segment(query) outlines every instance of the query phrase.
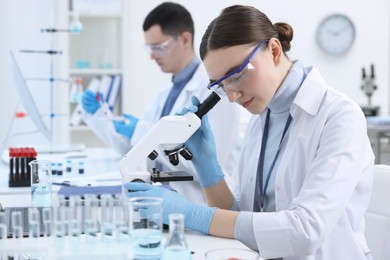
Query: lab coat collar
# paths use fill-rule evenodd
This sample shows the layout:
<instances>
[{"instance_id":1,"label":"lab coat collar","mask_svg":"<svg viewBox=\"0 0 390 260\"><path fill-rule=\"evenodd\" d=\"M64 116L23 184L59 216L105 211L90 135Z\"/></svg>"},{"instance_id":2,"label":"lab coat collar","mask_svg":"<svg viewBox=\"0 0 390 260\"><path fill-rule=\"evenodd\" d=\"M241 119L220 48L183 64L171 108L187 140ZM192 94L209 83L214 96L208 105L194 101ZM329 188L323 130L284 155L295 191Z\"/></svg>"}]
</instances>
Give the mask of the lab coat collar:
<instances>
[{"instance_id":1,"label":"lab coat collar","mask_svg":"<svg viewBox=\"0 0 390 260\"><path fill-rule=\"evenodd\" d=\"M192 77L198 66L201 62L200 61L196 56L184 69L175 75L172 76L172 82L176 84L181 83L179 82L187 81L188 83L188 77Z\"/></svg>"},{"instance_id":2,"label":"lab coat collar","mask_svg":"<svg viewBox=\"0 0 390 260\"><path fill-rule=\"evenodd\" d=\"M201 80L205 80L205 88L207 87L208 81L207 73L204 67L202 61L198 66L195 72L189 81L188 83L187 81L186 87L182 90L188 92L192 92L196 91L199 86L199 81ZM165 83L161 90L162 91L156 94L160 96L163 95L168 95L174 83L171 81Z\"/></svg>"},{"instance_id":3,"label":"lab coat collar","mask_svg":"<svg viewBox=\"0 0 390 260\"><path fill-rule=\"evenodd\" d=\"M286 77L278 89L271 101L268 105L268 107L273 113L280 114L289 111L295 97L300 87L306 76L304 73L304 67L301 61L293 61L293 64Z\"/></svg>"},{"instance_id":4,"label":"lab coat collar","mask_svg":"<svg viewBox=\"0 0 390 260\"><path fill-rule=\"evenodd\" d=\"M327 88L327 86L324 80L318 71L313 67L306 68L310 71L305 79L302 84L293 103L294 104L291 109L291 113L294 118L294 114L298 112L297 109L299 108L311 115L315 116L319 111L320 107L325 95Z\"/></svg>"},{"instance_id":5,"label":"lab coat collar","mask_svg":"<svg viewBox=\"0 0 390 260\"><path fill-rule=\"evenodd\" d=\"M190 80L187 85L185 89L182 90L188 92L193 92L197 90L200 86L200 81L203 81L204 79L205 83L204 88L207 88L208 80L207 72L206 71L202 62L198 65L198 66L195 72L192 77L192 79L197 79L195 80Z\"/></svg>"}]
</instances>

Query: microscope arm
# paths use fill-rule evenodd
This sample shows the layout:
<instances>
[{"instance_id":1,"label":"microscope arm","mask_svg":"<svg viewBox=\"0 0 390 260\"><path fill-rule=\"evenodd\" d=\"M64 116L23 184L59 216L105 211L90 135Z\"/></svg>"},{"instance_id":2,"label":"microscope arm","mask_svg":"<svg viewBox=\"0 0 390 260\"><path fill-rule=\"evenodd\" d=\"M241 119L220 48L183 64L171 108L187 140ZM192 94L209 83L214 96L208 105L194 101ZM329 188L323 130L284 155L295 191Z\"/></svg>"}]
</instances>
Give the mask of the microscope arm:
<instances>
[{"instance_id":1,"label":"microscope arm","mask_svg":"<svg viewBox=\"0 0 390 260\"><path fill-rule=\"evenodd\" d=\"M221 98L213 91L198 107L198 110L195 114L190 112L180 116L166 116L161 118L132 148L122 159L119 166L121 174L123 178L123 182L130 182L138 179L145 182L150 182L150 173L143 171L139 171L138 167L159 145L163 146L165 151L171 151L181 147L195 132L201 125L201 118L220 101Z\"/></svg>"}]
</instances>

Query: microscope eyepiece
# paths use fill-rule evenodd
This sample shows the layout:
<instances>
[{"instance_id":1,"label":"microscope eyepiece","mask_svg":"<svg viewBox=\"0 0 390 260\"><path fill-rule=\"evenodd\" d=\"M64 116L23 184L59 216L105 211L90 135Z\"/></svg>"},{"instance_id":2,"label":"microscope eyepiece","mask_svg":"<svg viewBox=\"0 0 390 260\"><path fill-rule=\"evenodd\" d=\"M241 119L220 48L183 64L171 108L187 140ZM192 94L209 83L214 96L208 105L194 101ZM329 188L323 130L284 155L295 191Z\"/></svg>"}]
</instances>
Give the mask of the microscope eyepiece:
<instances>
[{"instance_id":1,"label":"microscope eyepiece","mask_svg":"<svg viewBox=\"0 0 390 260\"><path fill-rule=\"evenodd\" d=\"M218 103L221 99L215 92L213 92L198 106L198 110L195 114L200 118L201 118Z\"/></svg>"}]
</instances>

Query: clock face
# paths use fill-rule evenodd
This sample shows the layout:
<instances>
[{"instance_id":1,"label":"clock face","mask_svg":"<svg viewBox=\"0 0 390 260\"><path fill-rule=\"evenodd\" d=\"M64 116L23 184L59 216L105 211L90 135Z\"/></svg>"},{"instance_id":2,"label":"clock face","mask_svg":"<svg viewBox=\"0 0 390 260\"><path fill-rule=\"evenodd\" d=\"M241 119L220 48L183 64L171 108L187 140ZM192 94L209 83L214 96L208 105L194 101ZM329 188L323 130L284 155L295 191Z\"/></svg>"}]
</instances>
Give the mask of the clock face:
<instances>
[{"instance_id":1,"label":"clock face","mask_svg":"<svg viewBox=\"0 0 390 260\"><path fill-rule=\"evenodd\" d=\"M355 30L354 26L352 22L347 16L338 14L334 14L327 17L320 23L317 29L316 36L317 42L320 48L327 53L333 55L338 56L347 53L353 44L355 37Z\"/></svg>"}]
</instances>

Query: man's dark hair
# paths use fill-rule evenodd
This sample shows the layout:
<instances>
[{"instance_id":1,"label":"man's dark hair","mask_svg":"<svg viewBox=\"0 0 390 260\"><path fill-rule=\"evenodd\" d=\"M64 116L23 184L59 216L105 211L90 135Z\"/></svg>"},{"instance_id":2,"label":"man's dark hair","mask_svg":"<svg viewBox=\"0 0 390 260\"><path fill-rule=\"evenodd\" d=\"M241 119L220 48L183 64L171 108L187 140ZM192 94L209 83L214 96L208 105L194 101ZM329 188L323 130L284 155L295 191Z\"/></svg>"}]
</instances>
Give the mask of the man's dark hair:
<instances>
[{"instance_id":1,"label":"man's dark hair","mask_svg":"<svg viewBox=\"0 0 390 260\"><path fill-rule=\"evenodd\" d=\"M144 21L143 30L146 31L150 29L154 25L160 25L161 29L164 34L173 36L177 36L184 32L188 32L192 34L194 39L194 25L190 12L182 6L178 4L170 2L164 2L152 10L147 16Z\"/></svg>"}]
</instances>

